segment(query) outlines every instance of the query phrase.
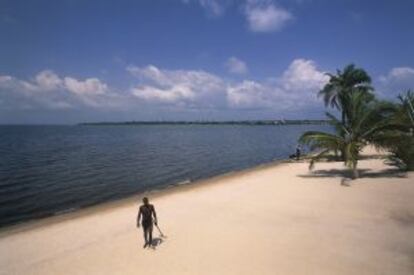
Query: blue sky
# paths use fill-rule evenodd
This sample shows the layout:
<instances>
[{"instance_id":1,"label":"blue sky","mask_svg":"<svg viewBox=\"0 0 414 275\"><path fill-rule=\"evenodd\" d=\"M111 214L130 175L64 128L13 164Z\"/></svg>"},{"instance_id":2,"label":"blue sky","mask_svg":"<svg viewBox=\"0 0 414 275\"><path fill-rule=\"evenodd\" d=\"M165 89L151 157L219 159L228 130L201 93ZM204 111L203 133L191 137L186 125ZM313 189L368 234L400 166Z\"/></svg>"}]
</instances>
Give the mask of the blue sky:
<instances>
[{"instance_id":1,"label":"blue sky","mask_svg":"<svg viewBox=\"0 0 414 275\"><path fill-rule=\"evenodd\" d=\"M414 32L413 1L295 0L162 0L89 1L75 0L45 1L0 0L0 123L74 123L84 121L159 120L203 120L305 118L323 118L324 108L316 94L326 81L325 72L332 72L350 63L366 69L372 77L379 97L392 98L399 93L414 86Z\"/></svg>"}]
</instances>

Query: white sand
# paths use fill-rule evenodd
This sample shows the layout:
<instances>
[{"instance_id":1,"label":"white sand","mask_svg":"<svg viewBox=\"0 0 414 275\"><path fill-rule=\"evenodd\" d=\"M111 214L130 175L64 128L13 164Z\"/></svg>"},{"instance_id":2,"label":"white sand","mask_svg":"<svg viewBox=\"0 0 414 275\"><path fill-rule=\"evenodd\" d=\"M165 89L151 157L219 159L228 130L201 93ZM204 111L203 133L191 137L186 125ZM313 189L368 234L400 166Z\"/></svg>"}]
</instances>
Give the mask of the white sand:
<instances>
[{"instance_id":1,"label":"white sand","mask_svg":"<svg viewBox=\"0 0 414 275\"><path fill-rule=\"evenodd\" d=\"M130 200L106 205L5 230L0 233L0 273L7 274L272 274L414 274L414 173L402 177L383 164L382 159L360 161L360 169L369 169L367 177L351 182L349 186L341 185L341 174L344 168L341 163L321 163L316 165L315 174L309 173L306 163L292 163L254 169L250 171L214 179L188 187L177 188L152 197L158 213L160 227L168 237L155 250L142 248L143 243L141 231L135 227L137 204Z\"/></svg>"}]
</instances>

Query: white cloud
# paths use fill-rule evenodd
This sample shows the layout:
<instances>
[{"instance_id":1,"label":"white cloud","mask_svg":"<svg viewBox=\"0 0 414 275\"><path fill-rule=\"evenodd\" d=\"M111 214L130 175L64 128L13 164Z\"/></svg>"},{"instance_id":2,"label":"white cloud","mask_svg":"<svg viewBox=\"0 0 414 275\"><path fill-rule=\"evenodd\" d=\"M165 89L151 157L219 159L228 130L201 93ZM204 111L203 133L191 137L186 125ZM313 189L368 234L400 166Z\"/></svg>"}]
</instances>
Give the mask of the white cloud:
<instances>
[{"instance_id":1,"label":"white cloud","mask_svg":"<svg viewBox=\"0 0 414 275\"><path fill-rule=\"evenodd\" d=\"M173 84L175 81L177 77L169 76L171 74L167 72L161 72L156 66L152 65L145 66L147 67L128 66L126 69L130 74L144 80L147 79L152 81L158 84L163 86L167 86Z\"/></svg>"},{"instance_id":2,"label":"white cloud","mask_svg":"<svg viewBox=\"0 0 414 275\"><path fill-rule=\"evenodd\" d=\"M317 96L318 93L323 86L328 82L329 78L323 71L317 69L315 62L311 60L301 59L295 59L283 73L281 77L276 80L276 85L279 89L277 96L278 97L277 101L281 100L285 102L283 106L285 110L292 109L298 110L303 107L322 104L321 103Z\"/></svg>"},{"instance_id":3,"label":"white cloud","mask_svg":"<svg viewBox=\"0 0 414 275\"><path fill-rule=\"evenodd\" d=\"M239 108L252 108L269 107L270 101L267 100L267 97L270 96L270 88L266 87L259 83L252 81L245 81L228 87L227 92L227 99L230 107Z\"/></svg>"},{"instance_id":4,"label":"white cloud","mask_svg":"<svg viewBox=\"0 0 414 275\"><path fill-rule=\"evenodd\" d=\"M4 84L12 80L13 79L12 77L7 75L2 75L4 76L0 76L0 84Z\"/></svg>"},{"instance_id":5,"label":"white cloud","mask_svg":"<svg viewBox=\"0 0 414 275\"><path fill-rule=\"evenodd\" d=\"M383 96L389 98L393 98L399 94L404 92L409 89L414 90L414 68L408 67L397 67L392 69L385 75L380 76L378 83L379 93Z\"/></svg>"},{"instance_id":6,"label":"white cloud","mask_svg":"<svg viewBox=\"0 0 414 275\"><path fill-rule=\"evenodd\" d=\"M49 114L54 110L65 110L74 116L83 113L93 115L102 112L108 115L104 120L111 120L113 115L118 115L124 119L141 119L141 116L131 116L139 112L147 119L157 119L159 114L163 112L163 117L174 119L178 117L186 119L194 119L199 114L203 113L205 118L213 119L226 117L231 119L244 118L249 119L253 113L259 118L272 116L299 117L307 114L304 110L323 110L322 102L317 97L317 93L329 79L314 61L306 59L295 59L280 74L261 80L247 79L239 80L239 78L228 79L203 70L170 70L152 65L144 66L130 66L125 69L133 76L128 89L118 89L110 86L101 79L95 77L83 78L59 75L51 70L44 70L33 76L26 79L17 78L11 75L0 75L0 114L25 114L29 117L37 111ZM395 99L396 95L414 87L414 67L395 67L382 76L376 78L375 85L383 96ZM84 120L90 120L88 115ZM95 118L102 118L97 114Z\"/></svg>"},{"instance_id":7,"label":"white cloud","mask_svg":"<svg viewBox=\"0 0 414 275\"><path fill-rule=\"evenodd\" d=\"M224 78L202 70L170 70L150 65L141 67L135 66L130 66L126 68L129 73L134 76L130 88L123 90L111 87L100 79L94 77L81 79L70 76L60 76L50 70L44 70L28 80L19 79L9 75L0 76L0 101L2 110L40 110L73 109L73 112L81 111L88 112L115 110L126 114L145 109L149 112L156 113L160 110L174 110L173 115L179 112L194 112L205 111L209 114L232 112L242 112L248 110L259 112L285 113L295 111L299 111L305 107L320 106L320 102L316 100L317 91L324 85L327 78L312 60L296 59L278 76L261 81L247 80L238 81Z\"/></svg>"},{"instance_id":8,"label":"white cloud","mask_svg":"<svg viewBox=\"0 0 414 275\"><path fill-rule=\"evenodd\" d=\"M270 1L249 0L247 3L245 10L246 19L247 19L250 30L256 32L269 32L278 31L282 29L289 21L293 20L293 16L290 12L283 8L275 5Z\"/></svg>"},{"instance_id":9,"label":"white cloud","mask_svg":"<svg viewBox=\"0 0 414 275\"><path fill-rule=\"evenodd\" d=\"M315 63L311 60L297 59L292 62L288 68L283 74L280 80L281 85L284 90L289 91L311 91L320 90L325 84L329 78L325 73L317 69Z\"/></svg>"},{"instance_id":10,"label":"white cloud","mask_svg":"<svg viewBox=\"0 0 414 275\"><path fill-rule=\"evenodd\" d=\"M248 68L245 62L235 57L230 57L225 64L229 72L235 74L245 74L248 72Z\"/></svg>"},{"instance_id":11,"label":"white cloud","mask_svg":"<svg viewBox=\"0 0 414 275\"><path fill-rule=\"evenodd\" d=\"M272 32L281 30L288 22L293 20L294 16L287 10L278 5L275 4L273 0L245 0L241 1L227 0L181 0L182 3L187 4L195 3L202 7L207 13L209 16L216 17L223 15L226 9L233 3L240 4L244 11L244 15L248 23L249 29L254 32Z\"/></svg>"},{"instance_id":12,"label":"white cloud","mask_svg":"<svg viewBox=\"0 0 414 275\"><path fill-rule=\"evenodd\" d=\"M102 106L107 107L113 105L112 99L117 97L110 93L108 86L97 78L89 78L82 81L72 77L60 77L51 70L43 70L36 75L33 79L28 81L15 78L11 76L0 76L0 95L3 101L13 102L14 105L18 107L24 106L25 109L32 108L61 109L71 108L75 106L84 105L96 107Z\"/></svg>"},{"instance_id":13,"label":"white cloud","mask_svg":"<svg viewBox=\"0 0 414 275\"><path fill-rule=\"evenodd\" d=\"M317 93L325 84L329 79L322 71L318 70L315 64L312 60L296 59L289 66L280 77L275 77L261 83L250 81L245 81L239 84L231 86L228 91L228 98L230 106L244 108L271 108L279 110L297 110L303 107L319 104L317 97Z\"/></svg>"},{"instance_id":14,"label":"white cloud","mask_svg":"<svg viewBox=\"0 0 414 275\"><path fill-rule=\"evenodd\" d=\"M34 79L33 81L29 81L21 80L11 76L0 76L0 99L3 103L5 109L24 110L28 110L36 108L55 109L62 109L69 108L70 104L59 98L59 96L55 93L49 93L51 83L47 82L48 81L43 82L43 76L40 72ZM40 84L36 82L38 77Z\"/></svg>"},{"instance_id":15,"label":"white cloud","mask_svg":"<svg viewBox=\"0 0 414 275\"><path fill-rule=\"evenodd\" d=\"M323 72L318 70L314 62L310 60L295 59L281 76L261 82L246 80L239 82L230 81L205 71L165 70L152 65L144 67L129 66L126 70L139 79L140 83L131 89L131 93L139 99L154 103L164 103L183 107L196 106L200 108L234 108L238 109L271 108L279 109L298 108L317 102L317 93L326 82L328 78Z\"/></svg>"},{"instance_id":16,"label":"white cloud","mask_svg":"<svg viewBox=\"0 0 414 275\"><path fill-rule=\"evenodd\" d=\"M144 67L128 66L127 71L142 81L140 84L131 89L132 94L138 98L144 99L148 101L155 101L165 103L176 103L194 105L199 105L203 103L209 105L210 101L208 97L222 92L225 84L221 78L212 74L203 71L189 70L170 70L160 69L152 65Z\"/></svg>"},{"instance_id":17,"label":"white cloud","mask_svg":"<svg viewBox=\"0 0 414 275\"><path fill-rule=\"evenodd\" d=\"M2 76L0 76L0 88L3 90L14 90L18 91L23 94L29 94L34 92L38 92L40 90L36 83L32 83L27 81L20 80L12 76L6 75Z\"/></svg>"},{"instance_id":18,"label":"white cloud","mask_svg":"<svg viewBox=\"0 0 414 275\"><path fill-rule=\"evenodd\" d=\"M414 77L414 68L408 67L398 67L390 70L388 76L385 76L385 80L403 80L407 79L412 80Z\"/></svg>"},{"instance_id":19,"label":"white cloud","mask_svg":"<svg viewBox=\"0 0 414 275\"><path fill-rule=\"evenodd\" d=\"M82 81L71 77L65 77L64 80L65 88L69 91L76 94L81 95L100 95L105 94L108 92L108 88L107 84L103 83L99 79L95 78L89 78Z\"/></svg>"},{"instance_id":20,"label":"white cloud","mask_svg":"<svg viewBox=\"0 0 414 275\"><path fill-rule=\"evenodd\" d=\"M35 78L35 81L40 89L47 91L52 91L61 88L61 87L63 83L59 76L54 73L53 71L49 70L44 70L37 74Z\"/></svg>"},{"instance_id":21,"label":"white cloud","mask_svg":"<svg viewBox=\"0 0 414 275\"><path fill-rule=\"evenodd\" d=\"M183 3L188 4L191 2L195 2L199 4L200 6L206 10L208 14L215 16L219 16L223 14L225 10L225 6L227 1L223 0L192 0L194 1L188 0L182 0Z\"/></svg>"},{"instance_id":22,"label":"white cloud","mask_svg":"<svg viewBox=\"0 0 414 275\"><path fill-rule=\"evenodd\" d=\"M194 100L195 96L194 92L186 86L175 85L170 88L164 89L160 89L155 87L147 86L143 86L132 88L132 94L137 97L143 99L150 101L156 101L166 103L172 103L184 100Z\"/></svg>"},{"instance_id":23,"label":"white cloud","mask_svg":"<svg viewBox=\"0 0 414 275\"><path fill-rule=\"evenodd\" d=\"M96 78L90 78L83 80L79 80L72 77L64 77L64 81L65 89L71 93L74 94L77 100L88 106L97 108L104 107L112 107L118 105L114 100L113 95L109 93L108 85Z\"/></svg>"},{"instance_id":24,"label":"white cloud","mask_svg":"<svg viewBox=\"0 0 414 275\"><path fill-rule=\"evenodd\" d=\"M212 14L217 16L222 14L224 12L224 8L220 3L219 5L219 1L213 0L199 0L200 4L201 5L206 9L210 11Z\"/></svg>"}]
</instances>

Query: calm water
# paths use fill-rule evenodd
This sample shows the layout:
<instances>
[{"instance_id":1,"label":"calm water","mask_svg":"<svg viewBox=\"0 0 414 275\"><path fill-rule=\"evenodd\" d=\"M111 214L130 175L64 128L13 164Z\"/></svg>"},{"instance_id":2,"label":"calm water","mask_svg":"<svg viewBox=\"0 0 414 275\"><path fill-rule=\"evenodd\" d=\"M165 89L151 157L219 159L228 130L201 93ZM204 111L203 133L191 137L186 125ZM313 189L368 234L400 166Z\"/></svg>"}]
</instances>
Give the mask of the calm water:
<instances>
[{"instance_id":1,"label":"calm water","mask_svg":"<svg viewBox=\"0 0 414 275\"><path fill-rule=\"evenodd\" d=\"M326 126L307 125L303 126L199 126L0 126L0 226L52 215L111 200L129 196L143 191L195 180L272 161L286 158L293 153L297 139L303 131L329 128Z\"/></svg>"}]
</instances>

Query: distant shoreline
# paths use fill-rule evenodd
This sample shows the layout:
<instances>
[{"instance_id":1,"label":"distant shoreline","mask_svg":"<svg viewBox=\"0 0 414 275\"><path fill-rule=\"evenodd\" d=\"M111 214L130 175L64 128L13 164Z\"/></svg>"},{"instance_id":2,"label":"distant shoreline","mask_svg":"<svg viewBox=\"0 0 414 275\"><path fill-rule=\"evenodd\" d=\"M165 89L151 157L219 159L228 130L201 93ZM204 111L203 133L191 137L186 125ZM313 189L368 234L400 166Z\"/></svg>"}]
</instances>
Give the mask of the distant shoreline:
<instances>
[{"instance_id":1,"label":"distant shoreline","mask_svg":"<svg viewBox=\"0 0 414 275\"><path fill-rule=\"evenodd\" d=\"M328 125L330 121L324 120L245 120L243 121L136 121L114 122L85 122L76 124L82 126L118 126L141 125Z\"/></svg>"}]
</instances>

